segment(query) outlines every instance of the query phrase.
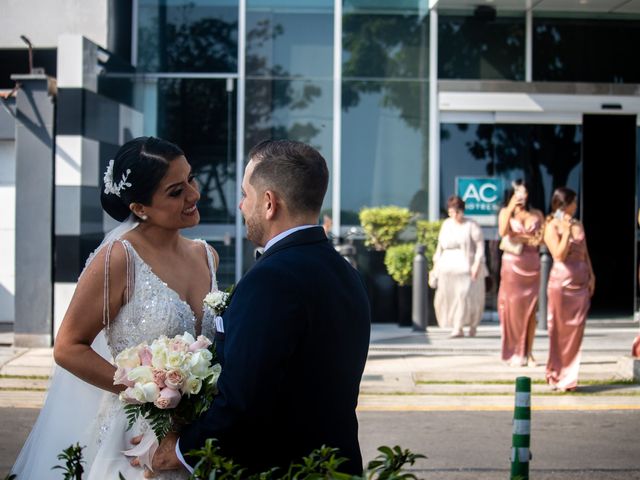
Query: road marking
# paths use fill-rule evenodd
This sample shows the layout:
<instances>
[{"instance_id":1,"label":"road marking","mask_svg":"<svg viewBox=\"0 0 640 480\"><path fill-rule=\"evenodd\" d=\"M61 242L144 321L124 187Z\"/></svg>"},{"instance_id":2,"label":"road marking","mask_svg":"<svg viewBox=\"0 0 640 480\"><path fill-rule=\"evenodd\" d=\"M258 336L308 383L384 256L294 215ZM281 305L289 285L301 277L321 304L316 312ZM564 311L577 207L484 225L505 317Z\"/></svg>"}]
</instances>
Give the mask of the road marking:
<instances>
[{"instance_id":1,"label":"road marking","mask_svg":"<svg viewBox=\"0 0 640 480\"><path fill-rule=\"evenodd\" d=\"M409 405L362 405L357 407L357 411L364 412L383 412L404 411L408 412L415 411L512 411L514 406L500 406L494 405L472 406L455 406L435 405L431 406ZM532 406L531 409L535 411L594 411L617 410L640 410L640 405L611 404L609 405L582 405L566 406L562 405Z\"/></svg>"}]
</instances>

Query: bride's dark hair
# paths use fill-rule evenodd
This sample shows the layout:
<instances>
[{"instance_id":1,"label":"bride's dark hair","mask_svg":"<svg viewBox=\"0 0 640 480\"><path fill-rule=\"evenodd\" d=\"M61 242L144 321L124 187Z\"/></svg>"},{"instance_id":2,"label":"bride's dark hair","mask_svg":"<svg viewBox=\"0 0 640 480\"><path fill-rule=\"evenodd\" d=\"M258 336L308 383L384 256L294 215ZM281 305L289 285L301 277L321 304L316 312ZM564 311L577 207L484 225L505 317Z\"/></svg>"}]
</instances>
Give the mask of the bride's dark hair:
<instances>
[{"instance_id":1,"label":"bride's dark hair","mask_svg":"<svg viewBox=\"0 0 640 480\"><path fill-rule=\"evenodd\" d=\"M132 202L149 205L153 194L167 171L170 162L185 153L178 146L168 141L153 137L139 137L129 141L120 147L113 160L112 180L117 184L126 176L126 182L132 186L123 186L119 191L119 196L113 192L105 194L105 186L101 183L101 203L104 210L112 217L121 222L128 218L131 213L129 206ZM128 176L126 170L130 170Z\"/></svg>"}]
</instances>

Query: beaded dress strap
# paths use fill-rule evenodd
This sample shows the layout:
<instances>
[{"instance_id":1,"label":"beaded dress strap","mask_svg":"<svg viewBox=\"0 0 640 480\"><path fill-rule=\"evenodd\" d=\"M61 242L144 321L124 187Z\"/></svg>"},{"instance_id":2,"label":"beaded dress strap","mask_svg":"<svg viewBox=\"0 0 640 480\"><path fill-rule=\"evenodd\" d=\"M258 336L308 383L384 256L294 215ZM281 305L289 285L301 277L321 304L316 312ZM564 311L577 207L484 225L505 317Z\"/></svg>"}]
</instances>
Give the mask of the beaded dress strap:
<instances>
[{"instance_id":1,"label":"beaded dress strap","mask_svg":"<svg viewBox=\"0 0 640 480\"><path fill-rule=\"evenodd\" d=\"M216 278L214 256L213 257L212 247L204 240L200 239L199 241L204 245L207 256L208 265L211 276L211 280L210 289L212 291L217 289L217 285Z\"/></svg>"},{"instance_id":2,"label":"beaded dress strap","mask_svg":"<svg viewBox=\"0 0 640 480\"><path fill-rule=\"evenodd\" d=\"M110 263L110 259L112 250L115 243L118 242L123 246L125 254L126 268L125 304L129 303L131 299L133 287L135 282L135 270L133 262L133 257L130 250L131 246L125 240L115 240L107 245L107 249L105 257L103 296L103 324L109 331L110 319L109 303Z\"/></svg>"}]
</instances>

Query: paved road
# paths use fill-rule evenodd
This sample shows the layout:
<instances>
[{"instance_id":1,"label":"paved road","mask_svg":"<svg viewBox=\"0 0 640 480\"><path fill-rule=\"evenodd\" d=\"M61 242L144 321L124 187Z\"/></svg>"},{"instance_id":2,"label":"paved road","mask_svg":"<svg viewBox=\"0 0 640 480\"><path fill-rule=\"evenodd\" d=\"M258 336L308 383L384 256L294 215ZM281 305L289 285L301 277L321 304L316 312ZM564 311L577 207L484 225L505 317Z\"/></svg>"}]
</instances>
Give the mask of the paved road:
<instances>
[{"instance_id":1,"label":"paved road","mask_svg":"<svg viewBox=\"0 0 640 480\"><path fill-rule=\"evenodd\" d=\"M413 468L418 477L428 480L482 480L508 478L512 417L510 412L434 412L359 412L361 444L365 461L374 459L377 446L398 444L415 452L427 455L429 459L420 461ZM533 412L532 425L532 451L531 476L537 480L557 479L564 480L584 479L621 480L640 479L640 450L639 446L640 414L636 411L594 411L582 412L570 411L548 412ZM0 438L0 479L8 471L37 415L38 409L0 408L0 416L3 420Z\"/></svg>"},{"instance_id":2,"label":"paved road","mask_svg":"<svg viewBox=\"0 0 640 480\"><path fill-rule=\"evenodd\" d=\"M398 444L415 452L427 455L428 459L419 461L414 467L419 478L445 480L505 479L509 477L509 457L512 427L512 414L508 412L480 412L360 412L360 436L365 462L375 457L377 446ZM532 413L531 477L537 480L558 479L564 480L585 479L621 480L640 479L640 414L636 411L566 411L548 412Z\"/></svg>"}]
</instances>

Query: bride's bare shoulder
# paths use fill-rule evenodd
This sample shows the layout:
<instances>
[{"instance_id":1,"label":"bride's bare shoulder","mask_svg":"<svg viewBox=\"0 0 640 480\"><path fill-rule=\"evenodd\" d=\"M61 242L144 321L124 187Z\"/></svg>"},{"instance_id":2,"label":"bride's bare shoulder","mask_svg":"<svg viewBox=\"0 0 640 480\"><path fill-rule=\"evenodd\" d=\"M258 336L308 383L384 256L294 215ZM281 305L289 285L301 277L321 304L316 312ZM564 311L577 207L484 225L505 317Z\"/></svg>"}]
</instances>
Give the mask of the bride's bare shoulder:
<instances>
[{"instance_id":1,"label":"bride's bare shoulder","mask_svg":"<svg viewBox=\"0 0 640 480\"><path fill-rule=\"evenodd\" d=\"M108 274L110 278L116 279L126 274L129 256L123 241L117 240L99 249L90 260L86 268L81 277L81 280L87 279L104 281L105 275L108 268Z\"/></svg>"}]
</instances>

